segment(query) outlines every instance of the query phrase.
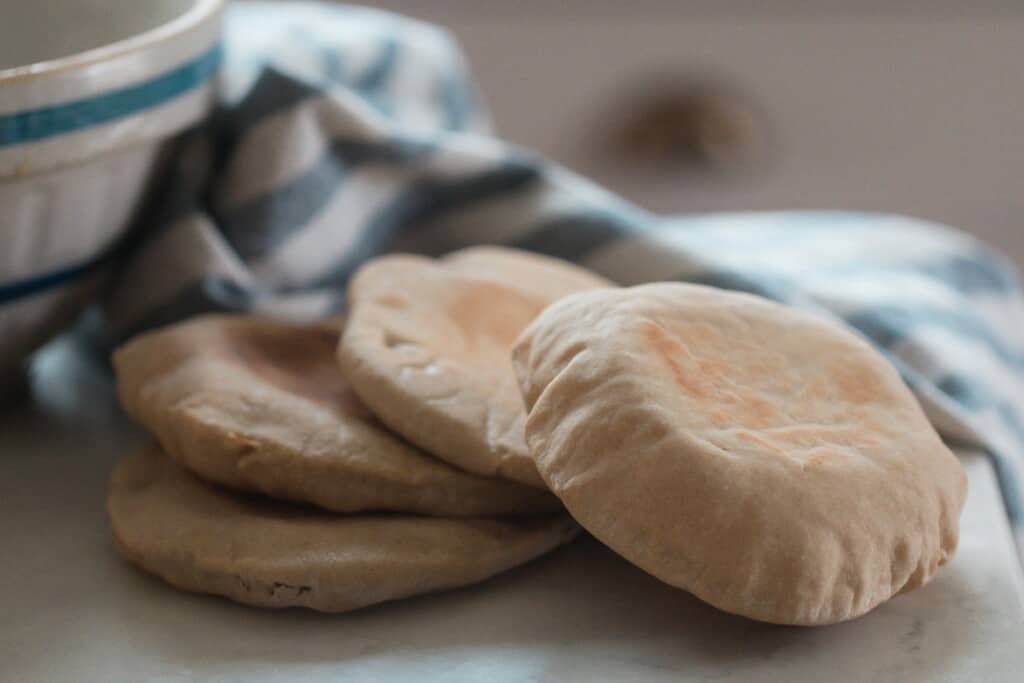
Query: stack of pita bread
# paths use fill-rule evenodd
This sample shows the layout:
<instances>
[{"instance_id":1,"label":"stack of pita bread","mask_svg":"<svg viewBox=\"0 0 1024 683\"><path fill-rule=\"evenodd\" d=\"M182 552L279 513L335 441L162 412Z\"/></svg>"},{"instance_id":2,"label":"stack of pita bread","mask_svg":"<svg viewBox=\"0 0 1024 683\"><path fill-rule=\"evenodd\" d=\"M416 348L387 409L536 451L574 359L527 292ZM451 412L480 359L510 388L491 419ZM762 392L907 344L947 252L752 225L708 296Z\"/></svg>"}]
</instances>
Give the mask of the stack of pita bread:
<instances>
[{"instance_id":1,"label":"stack of pita bread","mask_svg":"<svg viewBox=\"0 0 1024 683\"><path fill-rule=\"evenodd\" d=\"M474 583L531 560L573 539L581 526L639 568L724 610L759 620L791 624L828 624L861 615L896 594L925 584L955 550L966 487L964 474L892 367L862 339L834 324L753 296L676 283L621 288L570 263L507 249L480 246L436 259L393 254L368 262L349 283L347 319L298 324L243 316L204 316L137 337L114 353L119 392L124 409L154 434L156 444L123 460L113 472L108 507L117 547L127 559L181 589L214 594L263 607L303 606L331 612Z\"/></svg>"}]
</instances>

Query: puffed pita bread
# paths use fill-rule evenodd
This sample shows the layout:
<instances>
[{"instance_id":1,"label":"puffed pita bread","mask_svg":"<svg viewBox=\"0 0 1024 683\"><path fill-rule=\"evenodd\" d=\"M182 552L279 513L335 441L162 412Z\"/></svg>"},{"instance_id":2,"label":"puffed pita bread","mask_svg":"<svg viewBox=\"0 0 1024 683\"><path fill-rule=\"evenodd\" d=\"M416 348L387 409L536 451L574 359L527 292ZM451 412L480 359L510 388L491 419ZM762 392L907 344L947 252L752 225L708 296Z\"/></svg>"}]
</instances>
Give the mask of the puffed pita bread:
<instances>
[{"instance_id":1,"label":"puffed pita bread","mask_svg":"<svg viewBox=\"0 0 1024 683\"><path fill-rule=\"evenodd\" d=\"M578 527L566 516L517 522L475 518L445 518L382 514L340 515L233 492L204 483L152 447L123 459L112 475L107 507L117 548L126 559L182 590L221 595L242 603L262 607L300 606L322 611L342 612L389 600L476 583L535 558L572 539Z\"/></svg>"},{"instance_id":2,"label":"puffed pita bread","mask_svg":"<svg viewBox=\"0 0 1024 683\"><path fill-rule=\"evenodd\" d=\"M116 352L114 358L121 401L127 411L153 432L168 454L204 478L232 487L317 505L340 513L374 509L451 516L550 514L561 507L554 495L512 482L468 474L424 453L387 431L352 394L338 367L335 355L340 323L291 324L253 317L216 315L201 317L137 337Z\"/></svg>"},{"instance_id":3,"label":"puffed pita bread","mask_svg":"<svg viewBox=\"0 0 1024 683\"><path fill-rule=\"evenodd\" d=\"M545 306L569 293L612 285L609 281L566 262L514 250L486 247L457 252L438 260L408 255L387 256L370 261L355 274L348 288L349 317L338 352L341 365L355 392L386 425L420 447L462 469L482 475L497 475L535 486L543 486L526 448L523 433L525 414L509 361L509 352L516 337Z\"/></svg>"},{"instance_id":4,"label":"puffed pita bread","mask_svg":"<svg viewBox=\"0 0 1024 683\"><path fill-rule=\"evenodd\" d=\"M924 585L955 550L967 481L956 457L945 447L896 371L867 342L839 326L761 298L692 285L660 284L572 295L549 308L526 330L513 351L513 362L529 412L525 435L545 482L583 527L636 565L726 611L769 622L810 625L837 622L861 615L894 595Z\"/></svg>"}]
</instances>

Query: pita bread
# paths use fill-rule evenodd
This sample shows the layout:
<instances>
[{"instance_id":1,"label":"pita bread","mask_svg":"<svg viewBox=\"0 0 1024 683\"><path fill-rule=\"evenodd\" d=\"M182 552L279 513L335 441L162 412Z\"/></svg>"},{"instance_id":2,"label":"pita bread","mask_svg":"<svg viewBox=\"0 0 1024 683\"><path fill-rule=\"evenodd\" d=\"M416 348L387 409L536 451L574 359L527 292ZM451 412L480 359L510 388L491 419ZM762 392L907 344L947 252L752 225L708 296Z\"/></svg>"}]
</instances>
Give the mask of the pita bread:
<instances>
[{"instance_id":1,"label":"pita bread","mask_svg":"<svg viewBox=\"0 0 1024 683\"><path fill-rule=\"evenodd\" d=\"M955 456L945 447L896 371L862 339L837 325L757 297L686 284L659 284L573 295L550 307L527 329L513 351L513 362L529 411L525 435L543 478L581 525L632 563L724 610L760 620L788 624L826 624L859 616L897 593L925 585L957 547L959 518L966 492L966 478Z\"/></svg>"},{"instance_id":2,"label":"pita bread","mask_svg":"<svg viewBox=\"0 0 1024 683\"><path fill-rule=\"evenodd\" d=\"M590 271L566 261L536 253L503 247L483 245L466 248L446 255L439 261L448 270L462 275L481 278L501 283L532 294L546 301L553 301L573 293L598 288L616 286L612 282Z\"/></svg>"},{"instance_id":3,"label":"pita bread","mask_svg":"<svg viewBox=\"0 0 1024 683\"><path fill-rule=\"evenodd\" d=\"M528 454L523 435L524 411L509 361L509 352L516 337L547 304L575 291L610 286L610 282L566 262L516 251L491 247L457 252L438 261L411 255L388 256L371 261L356 273L348 288L349 320L338 351L342 368L356 393L387 426L422 448L463 470L489 476L496 475L539 487L543 485Z\"/></svg>"},{"instance_id":4,"label":"pita bread","mask_svg":"<svg viewBox=\"0 0 1024 683\"><path fill-rule=\"evenodd\" d=\"M342 377L334 354L340 332L338 323L291 324L244 316L204 316L136 338L114 353L120 396L125 409L154 433L166 451L179 462L206 479L235 488L313 504L341 513L375 509L450 516L525 515L553 512L561 507L554 495L512 482L465 473L420 451L388 432L353 395Z\"/></svg>"},{"instance_id":5,"label":"pita bread","mask_svg":"<svg viewBox=\"0 0 1024 683\"><path fill-rule=\"evenodd\" d=\"M475 583L537 557L572 539L577 529L568 516L519 523L482 519L465 519L388 515L343 516L230 492L201 482L153 447L124 459L113 472L107 507L117 547L125 558L182 590L221 595L239 602L260 607L300 606L328 612L347 611L383 601Z\"/></svg>"}]
</instances>

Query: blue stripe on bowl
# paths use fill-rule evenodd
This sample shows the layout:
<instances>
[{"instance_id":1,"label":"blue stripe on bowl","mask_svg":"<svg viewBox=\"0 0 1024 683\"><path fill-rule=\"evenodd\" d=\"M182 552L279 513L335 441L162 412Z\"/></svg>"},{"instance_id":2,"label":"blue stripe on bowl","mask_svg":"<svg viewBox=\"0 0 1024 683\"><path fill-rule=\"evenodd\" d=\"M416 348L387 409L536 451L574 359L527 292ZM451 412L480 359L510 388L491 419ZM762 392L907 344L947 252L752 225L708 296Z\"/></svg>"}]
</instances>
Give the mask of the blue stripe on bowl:
<instances>
[{"instance_id":1,"label":"blue stripe on bowl","mask_svg":"<svg viewBox=\"0 0 1024 683\"><path fill-rule=\"evenodd\" d=\"M19 299L28 297L58 287L87 275L109 261L115 252L116 248L106 250L97 255L83 260L68 266L25 278L0 284L0 305Z\"/></svg>"},{"instance_id":2,"label":"blue stripe on bowl","mask_svg":"<svg viewBox=\"0 0 1024 683\"><path fill-rule=\"evenodd\" d=\"M0 148L38 140L109 122L162 104L199 86L209 79L221 62L222 47L218 44L198 57L170 71L138 84L77 101L32 110L0 115Z\"/></svg>"}]
</instances>

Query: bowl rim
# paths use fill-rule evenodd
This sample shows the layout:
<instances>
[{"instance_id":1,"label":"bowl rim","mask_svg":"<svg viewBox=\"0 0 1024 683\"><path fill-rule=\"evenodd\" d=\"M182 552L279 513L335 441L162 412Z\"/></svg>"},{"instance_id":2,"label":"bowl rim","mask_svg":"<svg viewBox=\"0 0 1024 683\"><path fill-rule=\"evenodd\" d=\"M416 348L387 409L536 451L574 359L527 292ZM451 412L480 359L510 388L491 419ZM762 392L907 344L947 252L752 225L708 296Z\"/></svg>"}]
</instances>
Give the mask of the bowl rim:
<instances>
[{"instance_id":1,"label":"bowl rim","mask_svg":"<svg viewBox=\"0 0 1024 683\"><path fill-rule=\"evenodd\" d=\"M165 23L129 37L97 47L75 53L70 55L8 68L0 70L0 86L12 82L45 77L54 74L86 67L104 61L112 59L166 42L187 32L200 25L218 12L224 4L224 0L193 0L188 9Z\"/></svg>"}]
</instances>

